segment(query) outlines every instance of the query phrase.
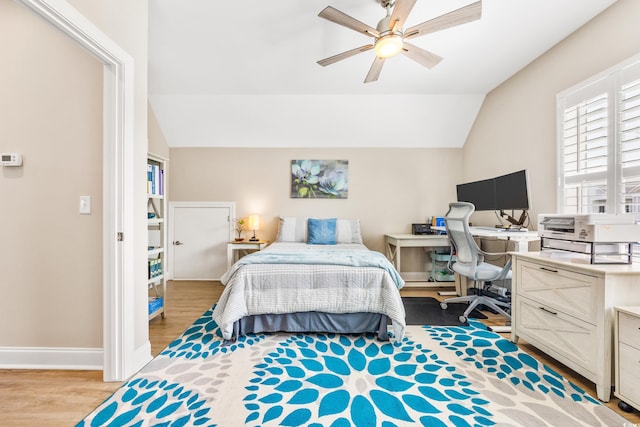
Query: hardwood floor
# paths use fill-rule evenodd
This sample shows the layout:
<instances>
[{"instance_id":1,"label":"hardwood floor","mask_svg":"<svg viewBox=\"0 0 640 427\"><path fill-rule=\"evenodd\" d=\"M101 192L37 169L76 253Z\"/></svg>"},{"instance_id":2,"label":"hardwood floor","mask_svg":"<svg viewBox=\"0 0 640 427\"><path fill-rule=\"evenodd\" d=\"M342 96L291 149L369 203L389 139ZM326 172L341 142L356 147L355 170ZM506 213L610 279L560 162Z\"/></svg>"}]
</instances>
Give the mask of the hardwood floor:
<instances>
[{"instance_id":1,"label":"hardwood floor","mask_svg":"<svg viewBox=\"0 0 640 427\"><path fill-rule=\"evenodd\" d=\"M75 425L120 387L122 383L113 382L105 383L102 379L102 371L34 370L0 370L0 426L7 427L22 426L27 427L42 426L51 427ZM157 355L186 329L219 298L223 288L218 282L184 282L168 282L167 297L167 315L165 319L155 318L149 324L149 334L153 356Z\"/></svg>"},{"instance_id":2,"label":"hardwood floor","mask_svg":"<svg viewBox=\"0 0 640 427\"><path fill-rule=\"evenodd\" d=\"M102 382L102 371L24 370L0 370L0 426L73 426L101 403L122 384ZM157 355L189 326L220 297L223 287L217 282L181 281L168 283L167 308L167 315L166 319L156 318L150 322L149 332L153 356ZM529 353L578 385L595 397L595 385L525 343L520 343L520 348ZM622 415L633 425L640 425L640 414L636 411L630 414L622 411L617 407L618 399L613 397L607 405ZM423 290L406 288L401 292L403 296L430 296L440 299L446 298L437 295L437 289ZM488 318L485 322L488 326L504 324L503 318L486 312Z\"/></svg>"}]
</instances>

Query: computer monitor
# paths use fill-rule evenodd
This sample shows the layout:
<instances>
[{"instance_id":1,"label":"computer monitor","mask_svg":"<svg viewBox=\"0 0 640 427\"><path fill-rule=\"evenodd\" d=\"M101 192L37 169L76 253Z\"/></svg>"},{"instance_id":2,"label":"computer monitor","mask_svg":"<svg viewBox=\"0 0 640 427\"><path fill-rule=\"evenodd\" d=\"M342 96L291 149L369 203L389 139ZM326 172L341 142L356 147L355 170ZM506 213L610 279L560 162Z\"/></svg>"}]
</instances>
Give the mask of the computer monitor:
<instances>
[{"instance_id":1,"label":"computer monitor","mask_svg":"<svg viewBox=\"0 0 640 427\"><path fill-rule=\"evenodd\" d=\"M495 182L495 190L496 210L529 210L529 201L526 170L522 170L516 172L494 178Z\"/></svg>"},{"instance_id":2,"label":"computer monitor","mask_svg":"<svg viewBox=\"0 0 640 427\"><path fill-rule=\"evenodd\" d=\"M527 173L525 169L516 172L488 179L460 184L456 185L457 197L458 201L463 201L473 203L477 211L499 211L501 216L514 225L523 225L528 216L527 212L530 207L529 200ZM508 210L522 210L519 220L505 213Z\"/></svg>"},{"instance_id":3,"label":"computer monitor","mask_svg":"<svg viewBox=\"0 0 640 427\"><path fill-rule=\"evenodd\" d=\"M460 202L468 202L474 204L476 212L477 211L495 210L495 182L493 178L484 180L460 184L456 185L457 195L457 200Z\"/></svg>"}]
</instances>

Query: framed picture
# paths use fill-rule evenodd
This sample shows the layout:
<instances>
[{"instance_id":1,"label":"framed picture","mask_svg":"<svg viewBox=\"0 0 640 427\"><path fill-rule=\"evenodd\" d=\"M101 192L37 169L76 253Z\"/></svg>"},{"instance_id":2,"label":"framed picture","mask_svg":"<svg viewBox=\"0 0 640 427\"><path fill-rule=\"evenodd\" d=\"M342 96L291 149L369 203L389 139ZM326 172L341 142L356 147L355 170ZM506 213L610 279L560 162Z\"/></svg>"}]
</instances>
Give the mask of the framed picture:
<instances>
[{"instance_id":1,"label":"framed picture","mask_svg":"<svg viewBox=\"0 0 640 427\"><path fill-rule=\"evenodd\" d=\"M348 160L291 160L291 198L313 198L346 199L348 196Z\"/></svg>"}]
</instances>

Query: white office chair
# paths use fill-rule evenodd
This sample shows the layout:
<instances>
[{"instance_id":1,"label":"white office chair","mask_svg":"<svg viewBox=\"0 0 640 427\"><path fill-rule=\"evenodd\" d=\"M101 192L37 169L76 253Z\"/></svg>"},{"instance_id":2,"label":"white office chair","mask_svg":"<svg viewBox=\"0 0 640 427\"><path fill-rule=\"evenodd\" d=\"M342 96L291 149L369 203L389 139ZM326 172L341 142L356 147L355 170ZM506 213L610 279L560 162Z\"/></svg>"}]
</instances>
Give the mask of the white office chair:
<instances>
[{"instance_id":1,"label":"white office chair","mask_svg":"<svg viewBox=\"0 0 640 427\"><path fill-rule=\"evenodd\" d=\"M459 318L462 323L466 322L470 313L481 304L494 310L507 318L507 324L510 324L511 315L503 308L510 309L510 304L482 294L482 287L485 282L509 279L511 275L511 261L510 257L502 268L483 261L485 256L494 256L509 255L505 253L490 253L482 251L476 243L469 229L469 218L475 209L473 204L465 202L449 203L449 210L444 218L446 230L452 247L452 253L455 253L455 258L449 261L449 269L473 281L478 294L446 299L441 304L442 309L447 309L447 303L464 302L470 302L469 306Z\"/></svg>"}]
</instances>

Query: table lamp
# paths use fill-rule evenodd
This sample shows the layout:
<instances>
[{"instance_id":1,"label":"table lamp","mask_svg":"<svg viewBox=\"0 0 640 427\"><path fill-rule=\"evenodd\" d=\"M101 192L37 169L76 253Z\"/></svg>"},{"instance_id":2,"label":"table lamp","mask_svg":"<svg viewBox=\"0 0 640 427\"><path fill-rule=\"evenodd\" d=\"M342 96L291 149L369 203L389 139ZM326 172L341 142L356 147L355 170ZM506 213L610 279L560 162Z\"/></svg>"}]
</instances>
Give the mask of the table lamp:
<instances>
[{"instance_id":1,"label":"table lamp","mask_svg":"<svg viewBox=\"0 0 640 427\"><path fill-rule=\"evenodd\" d=\"M250 215L248 218L248 226L250 230L253 230L253 236L248 240L251 241L256 241L260 240L256 237L256 230L260 229L259 228L259 219L258 215Z\"/></svg>"}]
</instances>

